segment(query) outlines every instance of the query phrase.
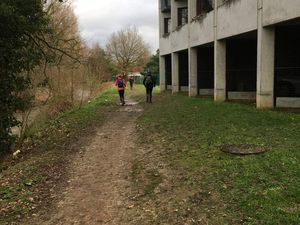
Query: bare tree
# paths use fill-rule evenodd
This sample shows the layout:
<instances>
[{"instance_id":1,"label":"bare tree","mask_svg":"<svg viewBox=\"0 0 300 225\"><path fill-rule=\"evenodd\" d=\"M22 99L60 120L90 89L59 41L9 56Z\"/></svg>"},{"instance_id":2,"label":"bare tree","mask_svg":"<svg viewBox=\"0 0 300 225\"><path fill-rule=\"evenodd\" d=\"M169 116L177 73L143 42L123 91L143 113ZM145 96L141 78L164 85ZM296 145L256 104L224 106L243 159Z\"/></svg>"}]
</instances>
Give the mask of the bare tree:
<instances>
[{"instance_id":1,"label":"bare tree","mask_svg":"<svg viewBox=\"0 0 300 225\"><path fill-rule=\"evenodd\" d=\"M108 54L113 61L116 67L120 70L127 72L129 71L141 69L149 59L150 53L149 48L141 36L140 36L136 27L129 27L112 34L107 45L106 46L106 50Z\"/></svg>"},{"instance_id":2,"label":"bare tree","mask_svg":"<svg viewBox=\"0 0 300 225\"><path fill-rule=\"evenodd\" d=\"M48 1L47 13L50 19L49 24L54 32L45 37L50 45L56 49L48 48L48 56L49 68L53 67L52 71L56 71L57 72L48 73L49 78L49 83L52 88L53 93L57 96L65 95L73 104L74 100L75 81L77 83L79 75L73 72L79 67L82 56L82 45L78 29L77 19L75 15L70 1L64 1L64 4L59 4L56 0ZM55 49L61 50L59 52Z\"/></svg>"},{"instance_id":3,"label":"bare tree","mask_svg":"<svg viewBox=\"0 0 300 225\"><path fill-rule=\"evenodd\" d=\"M45 13L47 18L47 25L44 30L34 33L28 32L24 34L37 48L43 62L38 64L24 75L30 78L31 87L21 93L23 99L28 98L28 106L26 111L16 113L21 123L20 130L20 141L25 137L27 130L36 125L38 126L48 119L56 116L77 104L81 105L91 97L95 96L101 84L110 79L109 63L104 51L98 44L92 48L86 46L80 36L77 19L73 9L72 0L47 0L43 6L43 13Z\"/></svg>"},{"instance_id":4,"label":"bare tree","mask_svg":"<svg viewBox=\"0 0 300 225\"><path fill-rule=\"evenodd\" d=\"M24 33L38 48L43 57L44 62L37 66L28 73L31 83L31 89L28 89L22 93L22 96L31 96L31 100L27 110L22 113L20 117L21 119L20 142L33 116L34 112L46 104L48 100L63 99L59 101L69 101L73 103L77 83L80 82L77 77L83 77L75 72L76 70L81 64L82 53L82 44L78 29L77 19L73 11L73 8L70 0L64 0L64 3L60 3L56 0L48 0L44 7L44 11L48 19L47 28L46 32L40 32L33 35L30 33ZM42 98L46 100L42 102L36 100L37 98L41 99ZM45 98L44 96L45 92L49 95ZM50 110L44 110L48 112Z\"/></svg>"},{"instance_id":5,"label":"bare tree","mask_svg":"<svg viewBox=\"0 0 300 225\"><path fill-rule=\"evenodd\" d=\"M97 44L94 46L89 51L89 55L87 61L89 66L92 73L96 76L97 80L102 82L110 79L110 76L108 76L109 72L108 71L108 60L106 57L104 50Z\"/></svg>"}]
</instances>

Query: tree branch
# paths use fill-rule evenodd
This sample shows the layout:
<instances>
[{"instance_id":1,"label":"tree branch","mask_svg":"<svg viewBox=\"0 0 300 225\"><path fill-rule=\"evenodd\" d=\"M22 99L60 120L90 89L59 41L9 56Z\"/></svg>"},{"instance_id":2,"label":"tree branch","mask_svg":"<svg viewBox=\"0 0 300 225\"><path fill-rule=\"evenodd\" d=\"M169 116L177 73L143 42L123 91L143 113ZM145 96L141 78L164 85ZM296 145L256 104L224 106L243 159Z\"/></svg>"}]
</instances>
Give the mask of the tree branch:
<instances>
[{"instance_id":1,"label":"tree branch","mask_svg":"<svg viewBox=\"0 0 300 225\"><path fill-rule=\"evenodd\" d=\"M72 59L78 62L79 63L80 63L82 62L78 59L74 57L65 51L61 49L55 47L51 45L45 40L37 36L33 36L27 33L24 34L31 38L38 47L40 47L40 46L35 39L35 38L42 42L43 43L50 49L55 50L62 53Z\"/></svg>"}]
</instances>

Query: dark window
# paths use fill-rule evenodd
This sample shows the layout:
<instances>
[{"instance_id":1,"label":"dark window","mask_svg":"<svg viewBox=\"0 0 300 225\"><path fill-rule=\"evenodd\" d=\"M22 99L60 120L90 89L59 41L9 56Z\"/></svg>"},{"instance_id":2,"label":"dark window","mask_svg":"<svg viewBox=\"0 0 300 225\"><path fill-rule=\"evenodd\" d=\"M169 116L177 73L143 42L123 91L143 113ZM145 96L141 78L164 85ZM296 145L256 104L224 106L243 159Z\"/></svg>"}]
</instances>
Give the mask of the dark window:
<instances>
[{"instance_id":1,"label":"dark window","mask_svg":"<svg viewBox=\"0 0 300 225\"><path fill-rule=\"evenodd\" d=\"M199 15L201 14L202 8L202 4L203 4L202 0L197 0L196 3L196 14Z\"/></svg>"},{"instance_id":2,"label":"dark window","mask_svg":"<svg viewBox=\"0 0 300 225\"><path fill-rule=\"evenodd\" d=\"M197 63L198 85L199 89L213 89L214 87L214 48L212 47L200 47L202 48L198 48L197 55Z\"/></svg>"},{"instance_id":3,"label":"dark window","mask_svg":"<svg viewBox=\"0 0 300 225\"><path fill-rule=\"evenodd\" d=\"M213 0L197 0L196 4L197 10L197 15L200 15L204 13L211 12L209 11L213 10Z\"/></svg>"},{"instance_id":4,"label":"dark window","mask_svg":"<svg viewBox=\"0 0 300 225\"><path fill-rule=\"evenodd\" d=\"M188 86L189 84L189 69L188 71L189 66L188 62L189 60L188 55L188 51L187 50L179 52L178 57L179 66L178 64L179 80L179 85L182 86Z\"/></svg>"},{"instance_id":5,"label":"dark window","mask_svg":"<svg viewBox=\"0 0 300 225\"><path fill-rule=\"evenodd\" d=\"M167 55L165 57L165 65L166 85L172 85L172 71L171 54Z\"/></svg>"},{"instance_id":6,"label":"dark window","mask_svg":"<svg viewBox=\"0 0 300 225\"><path fill-rule=\"evenodd\" d=\"M291 25L289 26L280 26L276 27L276 31L275 35L276 39L275 46L275 91L276 97L300 97L300 41L299 43L300 35L300 25Z\"/></svg>"},{"instance_id":7,"label":"dark window","mask_svg":"<svg viewBox=\"0 0 300 225\"><path fill-rule=\"evenodd\" d=\"M170 33L171 29L171 18L164 18L164 32L165 34Z\"/></svg>"},{"instance_id":8,"label":"dark window","mask_svg":"<svg viewBox=\"0 0 300 225\"><path fill-rule=\"evenodd\" d=\"M184 8L178 8L178 26L182 26L188 23L188 8L186 7L182 7Z\"/></svg>"},{"instance_id":9,"label":"dark window","mask_svg":"<svg viewBox=\"0 0 300 225\"><path fill-rule=\"evenodd\" d=\"M161 0L161 11L164 12L170 12L171 8L171 5L170 0Z\"/></svg>"},{"instance_id":10,"label":"dark window","mask_svg":"<svg viewBox=\"0 0 300 225\"><path fill-rule=\"evenodd\" d=\"M256 85L257 79L256 81L257 55L257 43L256 39L241 39L237 40L230 40L226 41L226 86L228 91L242 91L251 92L256 91Z\"/></svg>"}]
</instances>

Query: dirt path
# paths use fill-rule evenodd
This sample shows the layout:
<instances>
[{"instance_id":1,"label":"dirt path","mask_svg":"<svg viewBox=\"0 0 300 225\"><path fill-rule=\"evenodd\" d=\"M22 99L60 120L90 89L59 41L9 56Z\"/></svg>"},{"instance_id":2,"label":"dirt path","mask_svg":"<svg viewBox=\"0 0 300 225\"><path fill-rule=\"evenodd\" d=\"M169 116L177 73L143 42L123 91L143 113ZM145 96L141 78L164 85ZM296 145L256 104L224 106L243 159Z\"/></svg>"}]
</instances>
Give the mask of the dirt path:
<instances>
[{"instance_id":1,"label":"dirt path","mask_svg":"<svg viewBox=\"0 0 300 225\"><path fill-rule=\"evenodd\" d=\"M98 130L95 136L91 142L73 162L71 166L69 185L62 194L61 200L55 207L53 215L49 221L39 222L39 224L50 225L69 224L67 225L76 224L121 224L126 211L131 207L128 197L130 177L131 163L133 155L134 145L135 122L142 109L136 102L127 101L127 105L121 107L116 111L111 113L107 121Z\"/></svg>"}]
</instances>

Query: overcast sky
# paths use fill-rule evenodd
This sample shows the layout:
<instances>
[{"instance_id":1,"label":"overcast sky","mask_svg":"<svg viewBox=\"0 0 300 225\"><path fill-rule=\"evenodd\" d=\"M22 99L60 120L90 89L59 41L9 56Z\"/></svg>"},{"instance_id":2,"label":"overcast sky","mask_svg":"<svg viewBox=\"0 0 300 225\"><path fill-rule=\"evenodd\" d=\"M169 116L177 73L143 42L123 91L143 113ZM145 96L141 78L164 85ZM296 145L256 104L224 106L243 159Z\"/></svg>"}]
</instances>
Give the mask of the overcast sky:
<instances>
[{"instance_id":1,"label":"overcast sky","mask_svg":"<svg viewBox=\"0 0 300 225\"><path fill-rule=\"evenodd\" d=\"M146 43L149 44L152 54L158 49L158 0L73 0L74 4L75 13L78 17L79 26L82 36L90 46L94 43L99 43L101 47L105 47L106 43L113 32L116 32L128 26L136 26Z\"/></svg>"}]
</instances>

